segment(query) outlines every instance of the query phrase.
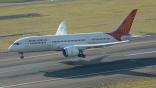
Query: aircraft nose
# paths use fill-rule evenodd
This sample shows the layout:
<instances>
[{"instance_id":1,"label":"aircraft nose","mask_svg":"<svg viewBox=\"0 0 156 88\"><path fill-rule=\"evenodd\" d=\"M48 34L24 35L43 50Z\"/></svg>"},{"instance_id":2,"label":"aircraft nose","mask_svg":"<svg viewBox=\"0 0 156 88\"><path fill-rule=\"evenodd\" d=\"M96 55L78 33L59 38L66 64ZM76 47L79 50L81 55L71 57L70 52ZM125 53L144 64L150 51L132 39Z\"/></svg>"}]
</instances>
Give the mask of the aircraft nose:
<instances>
[{"instance_id":1,"label":"aircraft nose","mask_svg":"<svg viewBox=\"0 0 156 88\"><path fill-rule=\"evenodd\" d=\"M13 45L10 45L8 49L9 53L10 52L14 51Z\"/></svg>"}]
</instances>

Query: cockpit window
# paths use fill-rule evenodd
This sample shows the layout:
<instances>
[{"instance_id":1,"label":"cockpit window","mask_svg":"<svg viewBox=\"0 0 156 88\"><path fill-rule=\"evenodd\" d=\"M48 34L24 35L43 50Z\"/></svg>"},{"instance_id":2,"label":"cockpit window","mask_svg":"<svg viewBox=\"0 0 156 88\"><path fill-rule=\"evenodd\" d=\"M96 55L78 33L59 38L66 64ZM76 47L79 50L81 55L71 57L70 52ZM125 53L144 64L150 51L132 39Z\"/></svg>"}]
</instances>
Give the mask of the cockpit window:
<instances>
[{"instance_id":1,"label":"cockpit window","mask_svg":"<svg viewBox=\"0 0 156 88\"><path fill-rule=\"evenodd\" d=\"M19 43L15 43L12 45L21 45Z\"/></svg>"}]
</instances>

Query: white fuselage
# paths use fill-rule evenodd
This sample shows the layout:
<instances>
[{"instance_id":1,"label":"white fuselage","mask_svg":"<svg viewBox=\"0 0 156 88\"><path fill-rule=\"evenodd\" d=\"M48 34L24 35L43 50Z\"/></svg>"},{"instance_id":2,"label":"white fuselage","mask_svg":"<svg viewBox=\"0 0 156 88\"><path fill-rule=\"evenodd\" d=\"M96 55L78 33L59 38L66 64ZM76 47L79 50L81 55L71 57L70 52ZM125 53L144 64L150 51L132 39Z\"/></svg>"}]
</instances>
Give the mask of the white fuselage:
<instances>
[{"instance_id":1,"label":"white fuselage","mask_svg":"<svg viewBox=\"0 0 156 88\"><path fill-rule=\"evenodd\" d=\"M60 50L65 46L69 46L81 44L81 45L84 44L96 44L103 43L116 42L117 40L113 37L110 35L106 33L100 32L96 33L90 33L76 34L60 35L52 35L36 36L31 36L22 38L15 41L14 44L13 44L8 48L11 48L11 51L20 52L36 52L45 51Z\"/></svg>"}]
</instances>

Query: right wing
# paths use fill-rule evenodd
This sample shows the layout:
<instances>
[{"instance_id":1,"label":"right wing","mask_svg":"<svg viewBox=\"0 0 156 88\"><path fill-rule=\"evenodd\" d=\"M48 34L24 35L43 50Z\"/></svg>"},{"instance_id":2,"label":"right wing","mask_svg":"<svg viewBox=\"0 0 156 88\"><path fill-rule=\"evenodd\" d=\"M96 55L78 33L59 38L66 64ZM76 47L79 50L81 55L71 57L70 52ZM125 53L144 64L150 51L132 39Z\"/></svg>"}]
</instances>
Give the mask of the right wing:
<instances>
[{"instance_id":1,"label":"right wing","mask_svg":"<svg viewBox=\"0 0 156 88\"><path fill-rule=\"evenodd\" d=\"M81 50L92 48L98 48L103 47L107 47L117 44L129 42L128 40L124 41L114 42L106 43L92 44L80 44L74 45L76 44L72 45L65 45L60 47L60 49L63 49L67 47L75 47Z\"/></svg>"},{"instance_id":2,"label":"right wing","mask_svg":"<svg viewBox=\"0 0 156 88\"><path fill-rule=\"evenodd\" d=\"M128 42L129 41L121 41L117 42L114 42L106 43L92 44L85 44L75 45L72 47L77 47L79 49L86 49L93 48L106 47L111 46L117 44Z\"/></svg>"}]
</instances>

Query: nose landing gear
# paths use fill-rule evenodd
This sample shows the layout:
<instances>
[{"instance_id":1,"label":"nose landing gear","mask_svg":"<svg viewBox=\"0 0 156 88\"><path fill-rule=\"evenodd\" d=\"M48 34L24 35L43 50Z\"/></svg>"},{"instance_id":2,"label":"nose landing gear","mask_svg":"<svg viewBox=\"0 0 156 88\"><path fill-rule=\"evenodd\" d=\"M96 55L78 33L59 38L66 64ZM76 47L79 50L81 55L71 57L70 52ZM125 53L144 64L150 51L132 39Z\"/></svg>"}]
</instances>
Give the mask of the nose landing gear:
<instances>
[{"instance_id":1,"label":"nose landing gear","mask_svg":"<svg viewBox=\"0 0 156 88\"><path fill-rule=\"evenodd\" d=\"M19 52L20 56L21 54L20 59L24 59L24 57L23 52Z\"/></svg>"}]
</instances>

